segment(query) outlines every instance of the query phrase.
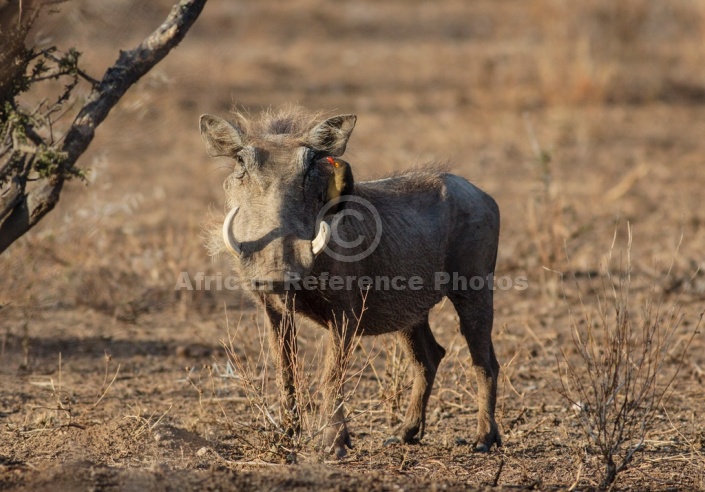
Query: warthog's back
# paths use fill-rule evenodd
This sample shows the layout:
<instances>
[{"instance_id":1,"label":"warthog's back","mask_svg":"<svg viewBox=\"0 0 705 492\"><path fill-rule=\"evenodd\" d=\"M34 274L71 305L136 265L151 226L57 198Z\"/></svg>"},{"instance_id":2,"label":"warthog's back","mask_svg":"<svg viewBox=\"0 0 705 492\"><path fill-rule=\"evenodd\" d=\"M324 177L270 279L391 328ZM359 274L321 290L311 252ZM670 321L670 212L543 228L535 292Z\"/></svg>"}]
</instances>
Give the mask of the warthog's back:
<instances>
[{"instance_id":1,"label":"warthog's back","mask_svg":"<svg viewBox=\"0 0 705 492\"><path fill-rule=\"evenodd\" d=\"M317 299L312 317L322 322L334 312L345 311L349 319L356 319L365 308L359 327L366 334L378 334L414 325L427 316L428 310L444 297L453 284L446 282L445 273L486 278L494 269L499 227L499 213L495 202L491 197L461 177L442 172L413 172L376 181L357 183L354 193L362 201L349 203L348 217L337 225L337 235L346 243L361 242L353 249L338 248L331 242L332 251L354 261L338 261L323 254L313 275L347 279L349 283L338 291L328 291ZM369 282L359 283L360 276L372 278L372 284L363 289ZM375 245L378 226L382 231ZM300 310L308 305L299 303ZM307 300L317 296L303 296Z\"/></svg>"}]
</instances>

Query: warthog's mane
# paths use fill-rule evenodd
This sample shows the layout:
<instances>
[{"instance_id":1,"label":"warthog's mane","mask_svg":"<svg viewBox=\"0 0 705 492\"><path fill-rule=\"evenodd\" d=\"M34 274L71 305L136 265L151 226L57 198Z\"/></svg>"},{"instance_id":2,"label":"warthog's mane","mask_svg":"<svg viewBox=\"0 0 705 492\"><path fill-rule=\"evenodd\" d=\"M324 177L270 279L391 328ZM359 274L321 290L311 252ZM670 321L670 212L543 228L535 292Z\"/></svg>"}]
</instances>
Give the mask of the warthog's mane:
<instances>
[{"instance_id":1,"label":"warthog's mane","mask_svg":"<svg viewBox=\"0 0 705 492\"><path fill-rule=\"evenodd\" d=\"M299 106L287 106L276 109L269 108L261 112L258 118L253 118L249 113L235 109L231 113L232 123L250 140L266 140L272 137L284 137L293 141L304 141L309 131L317 124L323 121L326 115L322 112L311 112Z\"/></svg>"}]
</instances>

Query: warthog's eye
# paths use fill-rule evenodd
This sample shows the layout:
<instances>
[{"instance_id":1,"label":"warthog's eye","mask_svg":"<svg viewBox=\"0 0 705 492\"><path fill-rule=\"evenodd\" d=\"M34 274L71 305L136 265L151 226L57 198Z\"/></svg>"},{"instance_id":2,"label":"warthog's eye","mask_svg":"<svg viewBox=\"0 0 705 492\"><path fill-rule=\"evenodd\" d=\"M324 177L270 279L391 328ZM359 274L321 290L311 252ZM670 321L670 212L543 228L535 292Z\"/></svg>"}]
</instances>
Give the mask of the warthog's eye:
<instances>
[{"instance_id":1,"label":"warthog's eye","mask_svg":"<svg viewBox=\"0 0 705 492\"><path fill-rule=\"evenodd\" d=\"M233 157L236 163L233 166L233 175L238 179L242 179L246 173L245 162L245 158L241 155L237 154Z\"/></svg>"}]
</instances>

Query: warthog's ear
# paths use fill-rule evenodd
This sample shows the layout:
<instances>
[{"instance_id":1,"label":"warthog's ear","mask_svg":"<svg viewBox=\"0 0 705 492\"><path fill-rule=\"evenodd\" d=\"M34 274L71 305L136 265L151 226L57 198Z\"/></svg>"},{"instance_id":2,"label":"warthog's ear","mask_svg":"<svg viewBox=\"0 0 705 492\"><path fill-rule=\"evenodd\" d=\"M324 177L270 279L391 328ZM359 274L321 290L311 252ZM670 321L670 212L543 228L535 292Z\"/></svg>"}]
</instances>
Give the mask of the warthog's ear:
<instances>
[{"instance_id":1,"label":"warthog's ear","mask_svg":"<svg viewBox=\"0 0 705 492\"><path fill-rule=\"evenodd\" d=\"M224 119L208 114L203 114L200 119L200 132L206 146L207 151L211 157L226 156L232 156L243 147L242 137L240 131Z\"/></svg>"},{"instance_id":2,"label":"warthog's ear","mask_svg":"<svg viewBox=\"0 0 705 492\"><path fill-rule=\"evenodd\" d=\"M330 118L314 127L309 133L309 145L316 150L320 150L334 156L339 156L344 153L347 143L356 122L356 115L348 114L350 115L341 115Z\"/></svg>"}]
</instances>

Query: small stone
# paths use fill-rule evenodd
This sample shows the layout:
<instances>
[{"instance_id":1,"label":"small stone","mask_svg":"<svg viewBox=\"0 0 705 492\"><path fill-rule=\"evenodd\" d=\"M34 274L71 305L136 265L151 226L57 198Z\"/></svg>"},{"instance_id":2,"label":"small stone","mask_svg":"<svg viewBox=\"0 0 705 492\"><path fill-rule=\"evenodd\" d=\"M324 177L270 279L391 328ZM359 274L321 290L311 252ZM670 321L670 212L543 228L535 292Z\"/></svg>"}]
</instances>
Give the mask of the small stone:
<instances>
[{"instance_id":1,"label":"small stone","mask_svg":"<svg viewBox=\"0 0 705 492\"><path fill-rule=\"evenodd\" d=\"M202 447L196 452L196 456L201 457L205 456L208 452L210 450L206 447Z\"/></svg>"}]
</instances>

